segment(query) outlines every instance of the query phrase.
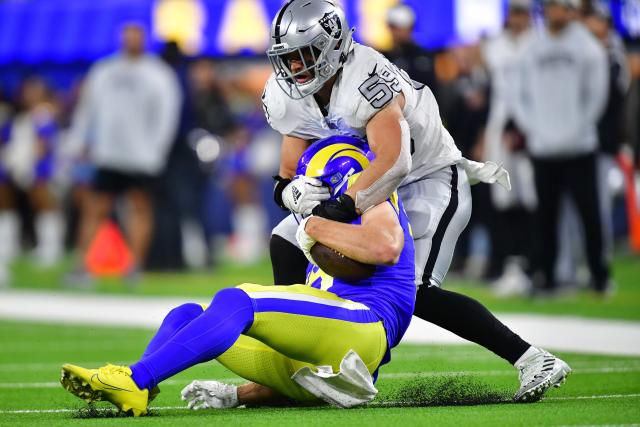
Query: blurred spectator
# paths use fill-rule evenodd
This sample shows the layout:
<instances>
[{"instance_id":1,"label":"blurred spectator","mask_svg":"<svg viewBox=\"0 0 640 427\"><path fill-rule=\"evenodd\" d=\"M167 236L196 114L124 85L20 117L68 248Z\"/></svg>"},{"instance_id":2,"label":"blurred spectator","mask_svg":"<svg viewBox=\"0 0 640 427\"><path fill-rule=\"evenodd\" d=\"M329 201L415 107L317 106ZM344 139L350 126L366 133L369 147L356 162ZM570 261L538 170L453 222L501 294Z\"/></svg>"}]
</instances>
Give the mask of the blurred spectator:
<instances>
[{"instance_id":1,"label":"blurred spectator","mask_svg":"<svg viewBox=\"0 0 640 427\"><path fill-rule=\"evenodd\" d=\"M36 258L39 264L44 267L49 267L58 262L63 253L64 223L52 186L55 161L54 154L58 139L58 127L56 121L56 111L50 89L42 79L34 77L24 81L19 91L18 102L18 110L5 129L4 136L6 143L4 162L9 179L16 188L26 193L35 218ZM13 198L8 192L5 196L8 212L4 214L5 220L13 229L2 243L10 248L18 248L20 240L19 233L21 227L15 214L10 212L17 207L13 203ZM9 248L8 253L16 251Z\"/></svg>"},{"instance_id":2,"label":"blurred spectator","mask_svg":"<svg viewBox=\"0 0 640 427\"><path fill-rule=\"evenodd\" d=\"M8 265L15 256L18 240L17 233L19 226L18 216L13 209L14 205L13 195L10 186L8 173L4 164L4 160L8 138L9 121L12 110L11 106L0 89L0 242L4 242L0 247L0 288L8 285L10 278Z\"/></svg>"},{"instance_id":3,"label":"blurred spectator","mask_svg":"<svg viewBox=\"0 0 640 427\"><path fill-rule=\"evenodd\" d=\"M487 118L489 81L487 73L481 63L477 45L456 46L450 52L457 70L456 76L453 81L442 84L442 98L447 97L448 101L443 103L442 113L448 129L465 158L476 160L481 160L483 142L482 135ZM491 259L488 252L488 239L476 236L486 236L491 227L491 208L488 195L489 190L487 185L471 186L472 196L472 213L469 224L460 236L454 260L454 269L464 268L464 273L476 279L488 275L492 276L496 274L488 263Z\"/></svg>"},{"instance_id":4,"label":"blurred spectator","mask_svg":"<svg viewBox=\"0 0 640 427\"><path fill-rule=\"evenodd\" d=\"M598 124L599 152L598 159L599 187L601 203L601 213L603 221L604 241L607 252L607 257L611 259L613 247L612 213L613 209L613 198L609 178L617 169L616 158L625 139L624 130L625 100L630 84L630 76L626 56L626 51L622 40L612 27L610 13L604 5L596 5L593 9L585 18L584 22L592 33L601 43L606 50L609 68L609 83L608 100L603 114Z\"/></svg>"},{"instance_id":5,"label":"blurred spectator","mask_svg":"<svg viewBox=\"0 0 640 427\"><path fill-rule=\"evenodd\" d=\"M428 86L437 97L438 89L435 73L435 54L423 48L416 43L413 38L413 34L416 18L415 13L410 6L403 4L399 4L389 9L387 13L387 22L392 38L392 47L388 52L383 52L388 59L400 68L406 71L412 79Z\"/></svg>"},{"instance_id":6,"label":"blurred spectator","mask_svg":"<svg viewBox=\"0 0 640 427\"><path fill-rule=\"evenodd\" d=\"M485 134L485 160L490 160L504 165L510 172L512 190L508 191L500 186L490 186L491 200L495 210L495 221L498 225L492 236L492 258L500 277L494 284L494 290L498 296L521 294L529 291L528 279L524 271L529 265L531 242L531 213L535 207L536 202L532 168L525 150L525 137L516 124L514 114L514 104L516 95L513 91L516 85L520 62L526 53L526 46L531 37L531 0L510 0L504 31L483 46L483 58L491 76L491 98L489 116Z\"/></svg>"},{"instance_id":7,"label":"blurred spectator","mask_svg":"<svg viewBox=\"0 0 640 427\"><path fill-rule=\"evenodd\" d=\"M74 119L72 133L77 145L88 144L88 156L97 169L92 185L91 196L83 208L78 244L78 248L83 258L98 227L110 214L114 206L115 197L124 194L129 204L128 216L125 221L131 248L136 265L131 272L131 277L135 277L139 268L144 264L153 226L153 210L151 193L154 182L165 166L168 152L176 134L180 110L180 90L178 81L172 70L158 58L145 53L145 33L141 26L132 23L123 26L121 36L122 52L96 63L89 72L83 94ZM69 280L82 280L88 278L83 268L79 267Z\"/></svg>"},{"instance_id":8,"label":"blurred spectator","mask_svg":"<svg viewBox=\"0 0 640 427\"><path fill-rule=\"evenodd\" d=\"M198 59L190 66L189 73L190 89L191 93L193 117L195 127L203 129L212 134L224 137L233 129L235 123L232 115L213 61L209 59Z\"/></svg>"},{"instance_id":9,"label":"blurred spectator","mask_svg":"<svg viewBox=\"0 0 640 427\"><path fill-rule=\"evenodd\" d=\"M605 53L597 41L583 26L572 19L576 2L572 0L544 0L545 29L533 37L522 63L517 89L516 112L517 123L526 135L527 147L533 162L538 202L536 221L537 254L534 267L540 274L536 274L535 283L541 290L552 291L557 289L554 273L558 243L556 231L560 200L564 190L569 193L576 205L585 230L586 250L593 290L605 293L609 285L609 266L604 254L597 182L596 153L598 143L597 124L607 100L608 70Z\"/></svg>"}]
</instances>

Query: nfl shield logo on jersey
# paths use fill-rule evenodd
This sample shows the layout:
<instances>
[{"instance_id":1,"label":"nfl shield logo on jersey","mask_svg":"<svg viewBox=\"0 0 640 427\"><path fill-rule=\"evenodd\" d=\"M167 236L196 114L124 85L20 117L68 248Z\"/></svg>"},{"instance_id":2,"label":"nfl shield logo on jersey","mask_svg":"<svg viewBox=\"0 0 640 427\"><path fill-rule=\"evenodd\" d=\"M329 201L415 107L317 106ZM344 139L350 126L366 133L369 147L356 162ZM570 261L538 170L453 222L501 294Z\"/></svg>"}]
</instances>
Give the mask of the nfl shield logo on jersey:
<instances>
[{"instance_id":1,"label":"nfl shield logo on jersey","mask_svg":"<svg viewBox=\"0 0 640 427\"><path fill-rule=\"evenodd\" d=\"M341 24L340 20L338 16L334 11L330 13L326 13L319 21L324 31L335 39L339 39L341 35Z\"/></svg>"}]
</instances>

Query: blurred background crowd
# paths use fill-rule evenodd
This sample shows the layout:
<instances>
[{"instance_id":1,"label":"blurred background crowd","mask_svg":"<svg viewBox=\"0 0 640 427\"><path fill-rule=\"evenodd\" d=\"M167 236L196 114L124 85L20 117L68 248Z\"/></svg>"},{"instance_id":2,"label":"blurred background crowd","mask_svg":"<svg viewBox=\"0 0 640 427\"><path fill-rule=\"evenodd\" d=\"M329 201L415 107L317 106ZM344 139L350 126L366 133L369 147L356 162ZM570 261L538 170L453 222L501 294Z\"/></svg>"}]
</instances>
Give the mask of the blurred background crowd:
<instances>
[{"instance_id":1,"label":"blurred background crowd","mask_svg":"<svg viewBox=\"0 0 640 427\"><path fill-rule=\"evenodd\" d=\"M265 258L270 229L286 215L272 200L272 176L278 171L280 138L265 122L260 95L271 69L263 53L267 47L270 18L282 3L275 0L114 0L104 1L0 0L0 283L11 284L11 264L19 255L29 257L35 268L49 268L70 257L72 261L65 280L69 284L88 283L94 274L121 274L134 283L142 271L210 268L226 260L249 264ZM344 1L358 41L377 47L416 81L427 83L438 99L444 123L467 159L503 163L511 173L513 191L483 185L473 186L473 218L456 250L452 273L489 282L498 295L526 294L541 274L541 293L556 293L568 284L592 284L597 291L610 292L609 265L615 251L639 250L638 179L640 148L640 0L587 1L572 0ZM116 250L113 260L104 254Z\"/></svg>"}]
</instances>

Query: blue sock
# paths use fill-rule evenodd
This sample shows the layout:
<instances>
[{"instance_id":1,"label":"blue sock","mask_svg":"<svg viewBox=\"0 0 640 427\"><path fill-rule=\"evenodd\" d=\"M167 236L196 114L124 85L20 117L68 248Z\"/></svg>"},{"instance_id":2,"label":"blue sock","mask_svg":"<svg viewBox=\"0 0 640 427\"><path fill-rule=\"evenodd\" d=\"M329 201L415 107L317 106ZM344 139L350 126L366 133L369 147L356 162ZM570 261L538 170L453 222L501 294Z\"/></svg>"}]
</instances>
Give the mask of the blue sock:
<instances>
[{"instance_id":1,"label":"blue sock","mask_svg":"<svg viewBox=\"0 0 640 427\"><path fill-rule=\"evenodd\" d=\"M156 351L185 326L204 312L203 308L199 304L191 303L187 303L173 309L167 314L158 330L148 345L142 357L146 357Z\"/></svg>"},{"instance_id":2,"label":"blue sock","mask_svg":"<svg viewBox=\"0 0 640 427\"><path fill-rule=\"evenodd\" d=\"M132 378L139 388L151 390L155 386L162 381L194 365L214 359L230 348L243 332L247 331L252 325L254 314L252 299L243 291L236 288L230 288L219 291L215 296L210 306L200 315L191 321L165 343L152 353L144 356L137 362L130 366L132 373Z\"/></svg>"}]
</instances>

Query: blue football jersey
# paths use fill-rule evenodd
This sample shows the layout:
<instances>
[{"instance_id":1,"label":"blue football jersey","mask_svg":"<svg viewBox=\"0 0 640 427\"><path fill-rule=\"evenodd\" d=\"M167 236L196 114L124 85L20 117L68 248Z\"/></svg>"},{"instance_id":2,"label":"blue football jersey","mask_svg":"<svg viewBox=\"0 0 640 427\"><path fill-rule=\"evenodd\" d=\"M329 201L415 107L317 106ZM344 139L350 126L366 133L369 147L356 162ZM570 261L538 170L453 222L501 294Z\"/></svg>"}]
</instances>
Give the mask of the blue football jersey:
<instances>
[{"instance_id":1,"label":"blue football jersey","mask_svg":"<svg viewBox=\"0 0 640 427\"><path fill-rule=\"evenodd\" d=\"M398 216L402 228L404 232L404 246L397 264L390 266L377 266L373 275L366 279L355 282L349 282L331 277L315 265L310 263L307 269L307 275L306 284L310 286L328 291L340 297L365 304L382 320L386 332L388 349L382 364L390 361L390 354L388 350L399 343L410 323L414 308L416 292L414 277L415 273L413 240L409 222L401 201L395 192L387 202L391 205ZM360 217L351 223L360 224Z\"/></svg>"}]
</instances>

